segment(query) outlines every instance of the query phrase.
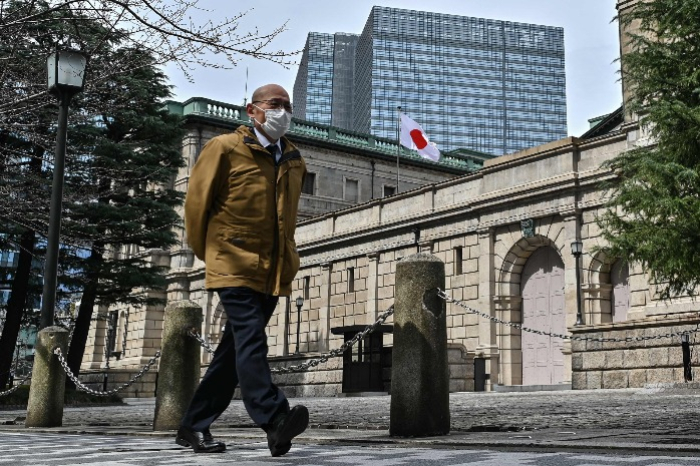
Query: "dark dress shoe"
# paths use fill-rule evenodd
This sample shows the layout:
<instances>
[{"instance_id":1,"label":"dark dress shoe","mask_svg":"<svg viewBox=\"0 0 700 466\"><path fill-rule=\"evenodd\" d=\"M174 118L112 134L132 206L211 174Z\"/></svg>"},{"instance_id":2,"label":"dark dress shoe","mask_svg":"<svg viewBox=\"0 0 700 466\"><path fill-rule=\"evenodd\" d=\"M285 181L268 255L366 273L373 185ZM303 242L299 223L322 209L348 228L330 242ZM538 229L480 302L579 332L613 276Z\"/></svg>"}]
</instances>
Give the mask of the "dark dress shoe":
<instances>
[{"instance_id":1,"label":"dark dress shoe","mask_svg":"<svg viewBox=\"0 0 700 466\"><path fill-rule=\"evenodd\" d=\"M288 412L279 414L275 417L273 421L267 428L267 432L268 446L273 457L281 456L287 453L291 447L291 440L305 431L308 426L309 420L309 416L308 409L302 405L297 405Z\"/></svg>"},{"instance_id":2,"label":"dark dress shoe","mask_svg":"<svg viewBox=\"0 0 700 466\"><path fill-rule=\"evenodd\" d=\"M195 453L213 453L224 452L226 449L226 443L215 441L208 429L203 432L199 432L180 426L176 439L176 443L185 447L191 447Z\"/></svg>"}]
</instances>

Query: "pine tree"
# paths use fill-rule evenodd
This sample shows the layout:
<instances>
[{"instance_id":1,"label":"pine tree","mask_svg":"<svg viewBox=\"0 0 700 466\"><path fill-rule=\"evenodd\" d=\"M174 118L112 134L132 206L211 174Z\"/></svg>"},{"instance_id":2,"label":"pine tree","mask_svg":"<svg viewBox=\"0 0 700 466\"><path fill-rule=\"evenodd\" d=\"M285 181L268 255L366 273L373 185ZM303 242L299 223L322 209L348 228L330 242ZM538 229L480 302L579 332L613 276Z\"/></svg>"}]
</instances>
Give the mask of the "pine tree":
<instances>
[{"instance_id":1,"label":"pine tree","mask_svg":"<svg viewBox=\"0 0 700 466\"><path fill-rule=\"evenodd\" d=\"M640 124L651 136L653 144L623 153L606 164L617 176L607 210L600 220L604 238L610 243L609 254L640 264L658 286L663 297L695 292L700 282L700 33L700 0L650 0L639 2L636 7L619 19L624 24L639 24L638 32L631 36L632 52L622 57L623 76L632 91L632 101L627 111L640 116Z\"/></svg>"},{"instance_id":2,"label":"pine tree","mask_svg":"<svg viewBox=\"0 0 700 466\"><path fill-rule=\"evenodd\" d=\"M106 108L110 111L97 115L94 124L75 129L74 136L85 155L74 157L66 181L67 191L82 201L68 203L64 215L66 236L75 242L73 254L67 254L61 259L62 278L60 282L65 289L81 292L81 298L68 355L69 368L77 375L81 363L94 306L119 303L134 304L152 304L156 302L146 293L133 293L136 289L158 290L164 288L166 269L150 262L148 254L123 255L119 253L126 245L144 252L153 249L166 249L175 243L175 232L181 223L175 208L182 203L182 195L172 187L177 169L182 166L181 143L184 132L179 118L164 109L163 101L171 95L164 74L157 69L150 54L141 50L118 49L110 59L120 61L120 55L129 55L131 60L140 62L141 66L129 74L117 75L84 97L84 108Z\"/></svg>"},{"instance_id":3,"label":"pine tree","mask_svg":"<svg viewBox=\"0 0 700 466\"><path fill-rule=\"evenodd\" d=\"M158 289L164 286L164 269L150 264L145 256L123 258L111 253L126 244L145 249L170 247L179 218L174 209L183 199L171 186L177 168L182 164L180 119L163 109L164 100L170 96L170 88L148 51L120 46L123 36L114 31L106 31L98 23L86 21L74 43L91 52L89 69L104 78L95 82L71 102L59 264L59 302L70 296L82 296L68 358L71 368L78 374L94 304L149 303L149 297L131 293L136 288ZM14 276L7 321L0 337L0 388L5 385L20 324L30 301L31 277L26 273L35 257L41 258L47 226L53 148L56 114L54 101L0 118L0 188L11 194L0 198L0 233L4 243L2 247L24 252ZM24 27L14 38L0 37L0 75L20 81L29 69L36 75L44 73L47 52L73 23L64 21L65 11L57 11L54 15ZM128 73L107 71L125 63L129 64ZM16 42L29 44L25 50L14 46ZM0 86L11 86L6 79ZM23 92L31 87L19 85Z\"/></svg>"}]
</instances>

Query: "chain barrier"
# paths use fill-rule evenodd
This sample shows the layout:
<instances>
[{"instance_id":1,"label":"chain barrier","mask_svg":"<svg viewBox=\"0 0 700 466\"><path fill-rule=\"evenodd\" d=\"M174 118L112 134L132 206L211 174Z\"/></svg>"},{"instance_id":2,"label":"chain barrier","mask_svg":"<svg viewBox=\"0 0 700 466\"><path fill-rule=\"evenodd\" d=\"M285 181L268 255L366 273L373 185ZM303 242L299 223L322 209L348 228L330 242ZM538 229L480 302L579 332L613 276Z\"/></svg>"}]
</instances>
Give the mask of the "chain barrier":
<instances>
[{"instance_id":1,"label":"chain barrier","mask_svg":"<svg viewBox=\"0 0 700 466\"><path fill-rule=\"evenodd\" d=\"M146 373L155 363L161 355L160 351L157 351L156 353L142 369L129 381L114 389L107 391L99 391L93 390L83 384L72 372L68 366L68 364L61 351L57 346L52 352L57 356L62 367L66 374L75 385L77 389L95 396L111 396L129 387Z\"/></svg>"},{"instance_id":2,"label":"chain barrier","mask_svg":"<svg viewBox=\"0 0 700 466\"><path fill-rule=\"evenodd\" d=\"M271 373L281 373L302 372L326 362L331 358L339 356L375 330L380 325L384 323L388 317L395 313L393 304L389 309L379 316L376 321L368 326L363 330L354 335L352 339L347 341L340 347L327 353L323 353L320 357L298 365L271 369ZM212 355L215 351L207 341L192 329L188 331L188 335L197 340L204 349Z\"/></svg>"},{"instance_id":3,"label":"chain barrier","mask_svg":"<svg viewBox=\"0 0 700 466\"><path fill-rule=\"evenodd\" d=\"M539 335L546 336L575 341L589 341L605 343L611 342L618 343L625 343L655 340L678 337L685 335L700 333L700 324L694 329L680 332L676 332L653 336L644 336L620 338L598 338L561 334L528 328L519 323L505 321L481 312L468 306L462 302L453 298L446 294L447 293L438 287L438 296L447 302L455 304L467 310L468 312L489 320L494 323L503 325L518 329L522 331Z\"/></svg>"},{"instance_id":4,"label":"chain barrier","mask_svg":"<svg viewBox=\"0 0 700 466\"><path fill-rule=\"evenodd\" d=\"M215 351L215 349L201 336L196 331L196 329L192 328L187 333L187 335L193 338L200 343L201 347L205 349L208 353L213 355Z\"/></svg>"},{"instance_id":5,"label":"chain barrier","mask_svg":"<svg viewBox=\"0 0 700 466\"><path fill-rule=\"evenodd\" d=\"M388 317L394 313L394 306L392 305L389 309L379 316L375 322L367 327L362 331L356 334L352 339L347 341L340 347L327 353L322 354L320 357L298 365L272 369L271 373L283 373L300 372L308 370L309 368L318 366L319 364L327 362L331 358L340 356L343 353L376 329L380 325L384 323Z\"/></svg>"},{"instance_id":6,"label":"chain barrier","mask_svg":"<svg viewBox=\"0 0 700 466\"><path fill-rule=\"evenodd\" d=\"M17 382L15 386L5 391L0 392L0 397L7 396L13 393L19 389L23 384L31 378L32 374L31 370L23 379L18 382Z\"/></svg>"}]
</instances>

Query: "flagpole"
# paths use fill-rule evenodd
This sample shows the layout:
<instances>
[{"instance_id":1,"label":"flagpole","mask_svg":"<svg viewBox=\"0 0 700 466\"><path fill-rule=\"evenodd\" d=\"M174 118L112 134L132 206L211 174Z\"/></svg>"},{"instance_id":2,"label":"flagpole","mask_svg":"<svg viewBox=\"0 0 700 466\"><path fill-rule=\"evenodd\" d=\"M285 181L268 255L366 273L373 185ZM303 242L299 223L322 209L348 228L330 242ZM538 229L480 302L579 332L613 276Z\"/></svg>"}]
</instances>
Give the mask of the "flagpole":
<instances>
[{"instance_id":1,"label":"flagpole","mask_svg":"<svg viewBox=\"0 0 700 466\"><path fill-rule=\"evenodd\" d=\"M396 183L397 181L396 190L397 195L399 191L399 158L401 149L400 136L400 132L401 120L400 116L402 107L397 105L398 120L397 125L397 143L396 166Z\"/></svg>"}]
</instances>

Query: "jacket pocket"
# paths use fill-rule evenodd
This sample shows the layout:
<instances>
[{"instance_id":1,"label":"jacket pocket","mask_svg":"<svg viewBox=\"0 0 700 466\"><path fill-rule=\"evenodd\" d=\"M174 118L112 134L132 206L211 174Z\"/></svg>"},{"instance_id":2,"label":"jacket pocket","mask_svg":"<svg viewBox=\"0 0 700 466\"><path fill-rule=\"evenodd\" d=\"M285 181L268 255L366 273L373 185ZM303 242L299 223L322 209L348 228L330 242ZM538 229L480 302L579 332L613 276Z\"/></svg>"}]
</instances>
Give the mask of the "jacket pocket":
<instances>
[{"instance_id":1,"label":"jacket pocket","mask_svg":"<svg viewBox=\"0 0 700 466\"><path fill-rule=\"evenodd\" d=\"M215 263L212 272L222 275L226 275L245 276L251 278L256 278L260 260L260 255L261 241L260 236L252 232L230 229L221 229L217 235L217 253L215 259Z\"/></svg>"},{"instance_id":2,"label":"jacket pocket","mask_svg":"<svg viewBox=\"0 0 700 466\"><path fill-rule=\"evenodd\" d=\"M300 261L295 242L292 240L286 240L285 246L284 255L280 278L281 287L287 285L293 281L300 267Z\"/></svg>"}]
</instances>

